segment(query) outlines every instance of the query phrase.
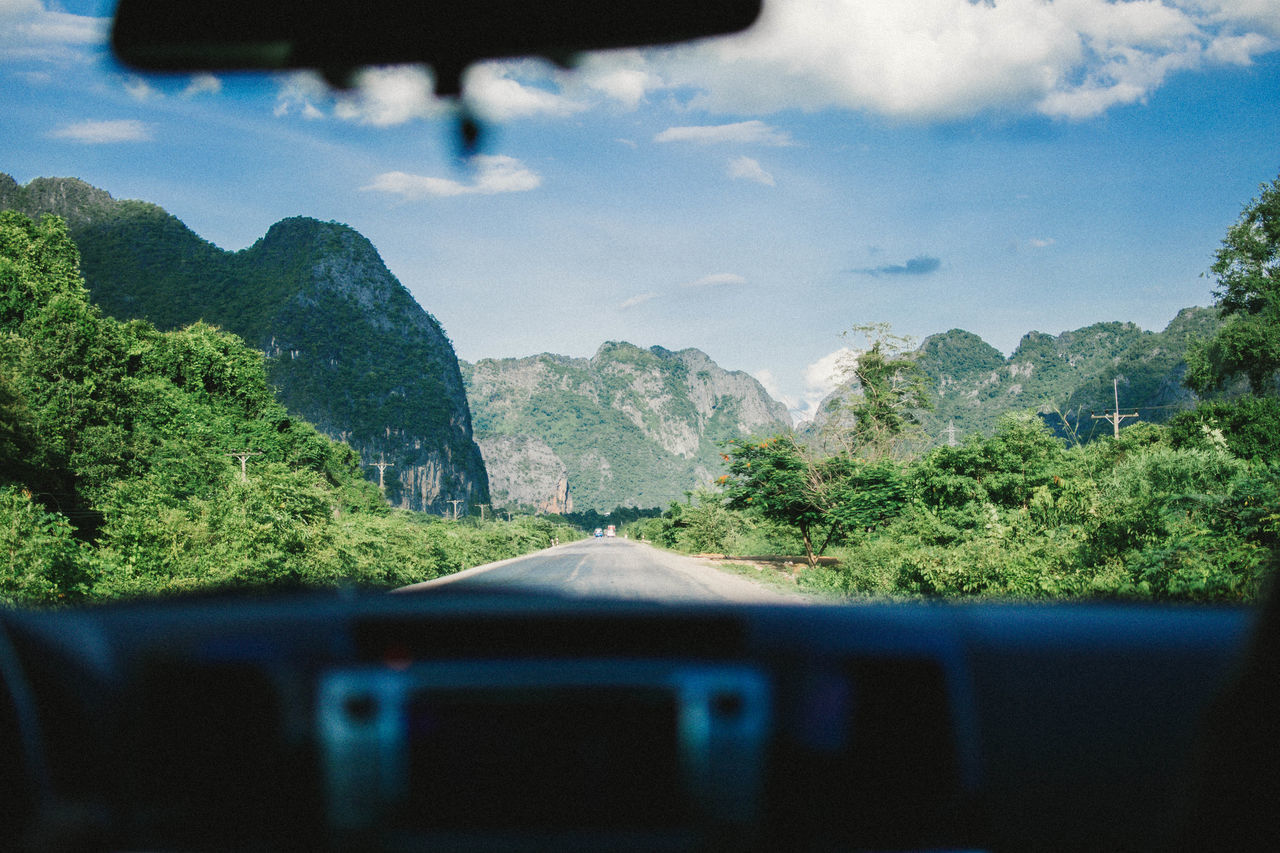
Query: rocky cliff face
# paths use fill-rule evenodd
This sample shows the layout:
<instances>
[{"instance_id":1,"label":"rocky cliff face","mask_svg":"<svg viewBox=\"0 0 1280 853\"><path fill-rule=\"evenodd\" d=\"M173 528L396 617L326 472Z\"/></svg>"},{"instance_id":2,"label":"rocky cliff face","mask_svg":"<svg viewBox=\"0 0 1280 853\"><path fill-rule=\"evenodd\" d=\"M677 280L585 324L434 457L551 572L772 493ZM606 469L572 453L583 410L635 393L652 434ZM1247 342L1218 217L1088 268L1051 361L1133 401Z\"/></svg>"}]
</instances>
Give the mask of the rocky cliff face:
<instances>
[{"instance_id":1,"label":"rocky cliff face","mask_svg":"<svg viewBox=\"0 0 1280 853\"><path fill-rule=\"evenodd\" d=\"M539 512L562 514L573 512L574 502L569 489L568 470L564 463L545 442L534 436L523 435L511 436L496 435L478 440L488 473L491 499L496 506L527 507Z\"/></svg>"},{"instance_id":2,"label":"rocky cliff face","mask_svg":"<svg viewBox=\"0 0 1280 853\"><path fill-rule=\"evenodd\" d=\"M261 240L242 252L228 253L199 238L178 220L150 203L113 200L107 193L75 179L36 179L25 187L0 174L0 204L33 215L52 213L66 217L81 252L82 270L94 301L113 317L149 319L160 328L179 327L201 319L227 328L266 353L268 372L283 404L293 413L358 450L368 464L382 459L387 497L395 506L441 513L454 498L476 504L488 501L488 481L480 451L472 436L470 415L456 357L443 330L386 268L371 242L347 226L299 217L276 223ZM378 469L367 467L369 478L378 481Z\"/></svg>"},{"instance_id":3,"label":"rocky cliff face","mask_svg":"<svg viewBox=\"0 0 1280 853\"><path fill-rule=\"evenodd\" d=\"M545 354L522 359L488 360L462 366L477 431L483 438L529 436L546 444L567 473L570 493L577 508L606 512L618 506L661 507L714 478L721 471L720 440L775 433L790 428L785 407L768 396L758 382L745 373L724 370L698 349L672 351L657 347L645 349L623 342L606 342L590 360ZM539 481L542 489L553 481L557 463L548 462ZM540 493L539 500L552 500L550 494Z\"/></svg>"}]
</instances>

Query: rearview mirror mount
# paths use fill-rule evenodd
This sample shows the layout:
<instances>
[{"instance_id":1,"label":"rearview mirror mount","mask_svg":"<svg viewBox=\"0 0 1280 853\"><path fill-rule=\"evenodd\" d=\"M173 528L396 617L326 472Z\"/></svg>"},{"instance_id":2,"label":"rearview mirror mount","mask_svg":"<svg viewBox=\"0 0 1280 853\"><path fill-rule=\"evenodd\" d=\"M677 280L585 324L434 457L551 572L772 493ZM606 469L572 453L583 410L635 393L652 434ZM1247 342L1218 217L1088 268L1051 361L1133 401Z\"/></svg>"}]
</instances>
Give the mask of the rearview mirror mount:
<instances>
[{"instance_id":1,"label":"rearview mirror mount","mask_svg":"<svg viewBox=\"0 0 1280 853\"><path fill-rule=\"evenodd\" d=\"M315 69L339 87L349 82L355 70L369 66L420 63L433 67L438 95L459 95L461 73L472 63L486 59L539 56L563 63L585 51L671 44L739 31L751 25L759 14L762 0L445 0L273 0L119 0L112 33L112 46L121 62L141 70L178 72Z\"/></svg>"}]
</instances>

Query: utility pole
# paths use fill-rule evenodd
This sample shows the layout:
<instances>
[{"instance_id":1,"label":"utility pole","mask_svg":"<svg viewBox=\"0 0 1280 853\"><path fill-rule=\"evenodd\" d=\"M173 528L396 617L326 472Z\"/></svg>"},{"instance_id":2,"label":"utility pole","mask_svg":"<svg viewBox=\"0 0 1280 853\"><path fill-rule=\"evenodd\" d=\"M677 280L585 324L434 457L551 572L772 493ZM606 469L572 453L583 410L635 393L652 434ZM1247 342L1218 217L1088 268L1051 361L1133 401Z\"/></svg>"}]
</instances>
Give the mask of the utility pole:
<instances>
[{"instance_id":1,"label":"utility pole","mask_svg":"<svg viewBox=\"0 0 1280 853\"><path fill-rule=\"evenodd\" d=\"M454 499L446 501L453 505L453 520L457 521L458 513L458 505L464 501L460 499Z\"/></svg>"},{"instance_id":2,"label":"utility pole","mask_svg":"<svg viewBox=\"0 0 1280 853\"><path fill-rule=\"evenodd\" d=\"M225 454L239 460L241 469L241 482L247 482L247 473L246 469L247 459L252 456L262 455L262 451L238 451L236 452L229 452Z\"/></svg>"},{"instance_id":3,"label":"utility pole","mask_svg":"<svg viewBox=\"0 0 1280 853\"><path fill-rule=\"evenodd\" d=\"M367 466L378 468L379 474L379 486L380 490L385 492L384 479L384 472L387 467L394 467L394 463L389 463L385 461L384 454L380 453L380 457L378 463L366 463Z\"/></svg>"},{"instance_id":4,"label":"utility pole","mask_svg":"<svg viewBox=\"0 0 1280 853\"><path fill-rule=\"evenodd\" d=\"M1095 420L1102 419L1107 420L1113 425L1113 435L1115 439L1119 438L1120 425L1123 420L1131 418L1136 419L1140 416L1138 412L1123 414L1119 413L1118 396L1118 379L1113 379L1113 390L1115 397L1115 409L1102 415L1091 414L1091 418Z\"/></svg>"},{"instance_id":5,"label":"utility pole","mask_svg":"<svg viewBox=\"0 0 1280 853\"><path fill-rule=\"evenodd\" d=\"M947 444L951 447L956 447L958 444L956 437L957 430L954 425L954 421L949 421L948 427L942 432L947 435L948 439Z\"/></svg>"},{"instance_id":6,"label":"utility pole","mask_svg":"<svg viewBox=\"0 0 1280 853\"><path fill-rule=\"evenodd\" d=\"M485 521L486 509L490 507L490 504L479 504L480 511L481 515L481 520L482 524Z\"/></svg>"}]
</instances>

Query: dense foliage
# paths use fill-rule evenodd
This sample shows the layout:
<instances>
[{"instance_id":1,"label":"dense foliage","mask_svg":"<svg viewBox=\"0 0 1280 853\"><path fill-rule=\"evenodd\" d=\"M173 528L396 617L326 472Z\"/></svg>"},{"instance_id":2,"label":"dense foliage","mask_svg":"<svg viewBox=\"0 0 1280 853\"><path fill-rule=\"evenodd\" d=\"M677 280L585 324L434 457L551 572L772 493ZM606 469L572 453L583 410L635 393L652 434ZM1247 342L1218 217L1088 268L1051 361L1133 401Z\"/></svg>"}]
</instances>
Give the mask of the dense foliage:
<instances>
[{"instance_id":1,"label":"dense foliage","mask_svg":"<svg viewBox=\"0 0 1280 853\"><path fill-rule=\"evenodd\" d=\"M653 518L660 516L662 511L658 508L617 507L608 513L602 514L594 510L566 513L562 515L565 520L586 531L602 528L612 525L619 528L642 519Z\"/></svg>"},{"instance_id":2,"label":"dense foliage","mask_svg":"<svg viewBox=\"0 0 1280 853\"><path fill-rule=\"evenodd\" d=\"M1254 394L1274 394L1276 390L1276 372L1280 367L1280 182L1280 178L1268 185L1263 185L1260 196L1247 206L1238 220L1228 231L1210 271L1218 281L1217 304L1225 323L1211 339L1195 344L1189 354L1187 383L1199 391L1216 390L1233 377L1244 375Z\"/></svg>"},{"instance_id":3,"label":"dense foliage","mask_svg":"<svg viewBox=\"0 0 1280 853\"><path fill-rule=\"evenodd\" d=\"M852 596L992 596L1030 599L1088 597L1194 601L1254 601L1280 549L1280 462L1231 403L1207 404L1170 427L1145 423L1123 430L1120 438L1069 447L1032 414L1008 415L991 436L973 435L957 447L939 447L910 463L882 460L874 464L851 458L807 459L787 435L730 449L732 473L721 493L701 493L696 503L674 504L661 518L636 523L634 534L690 552L802 554L808 540L831 537L839 566L806 568L799 576L800 585ZM807 470L825 473L824 492L818 492ZM1266 411L1273 425L1280 415L1273 406Z\"/></svg>"},{"instance_id":4,"label":"dense foliage","mask_svg":"<svg viewBox=\"0 0 1280 853\"><path fill-rule=\"evenodd\" d=\"M291 412L360 451L366 464L382 459L393 464L383 472L388 499L397 506L440 513L456 498L475 506L488 501L487 477L470 429L470 417L454 351L442 328L391 274L370 242L348 226L301 217L281 220L250 248L231 253L208 243L163 209L145 202L114 200L105 192L75 179L34 179L25 188L0 173L0 205L37 217L48 212L63 216L80 251L82 272L95 304L113 318L147 320L161 330L176 330L202 320L228 330L268 356L265 370L278 400ZM364 475L377 483L377 470L365 466Z\"/></svg>"},{"instance_id":5,"label":"dense foliage","mask_svg":"<svg viewBox=\"0 0 1280 853\"><path fill-rule=\"evenodd\" d=\"M78 271L78 254L63 221L49 216L37 222L15 212L0 213L0 602L39 605L227 587L264 587L339 583L398 585L425 579L549 544L552 538L574 536L568 526L537 518L481 525L455 523L390 509L376 487L362 478L356 453L288 414L268 383L262 356L235 336L203 323L166 333L143 321L120 322L105 316L91 303Z\"/></svg>"},{"instance_id":6,"label":"dense foliage","mask_svg":"<svg viewBox=\"0 0 1280 853\"><path fill-rule=\"evenodd\" d=\"M1111 435L1106 423L1090 416L1113 408L1113 380L1118 380L1120 402L1125 411L1138 411L1143 421L1164 422L1179 412L1196 407L1196 396L1182 384L1188 348L1194 340L1212 337L1223 323L1216 310L1208 307L1184 308L1161 332L1144 331L1132 323L1104 322L1060 334L1028 333L1008 358L972 333L957 329L929 336L911 356L925 378L933 408L915 410L927 446L937 446L973 433L992 434L1005 413L1035 409L1056 434L1074 443ZM825 402L814 426L801 429L801 437L812 443L826 424L849 399L857 384L850 382Z\"/></svg>"},{"instance_id":7,"label":"dense foliage","mask_svg":"<svg viewBox=\"0 0 1280 853\"><path fill-rule=\"evenodd\" d=\"M921 416L933 407L926 374L920 368L918 356L908 351L912 343L911 339L893 334L886 323L856 325L850 332L866 342L843 366L847 386L855 392L831 401L827 409L830 416L823 429L823 437L846 453L871 458L895 457L910 454L912 446L925 439L921 427Z\"/></svg>"}]
</instances>

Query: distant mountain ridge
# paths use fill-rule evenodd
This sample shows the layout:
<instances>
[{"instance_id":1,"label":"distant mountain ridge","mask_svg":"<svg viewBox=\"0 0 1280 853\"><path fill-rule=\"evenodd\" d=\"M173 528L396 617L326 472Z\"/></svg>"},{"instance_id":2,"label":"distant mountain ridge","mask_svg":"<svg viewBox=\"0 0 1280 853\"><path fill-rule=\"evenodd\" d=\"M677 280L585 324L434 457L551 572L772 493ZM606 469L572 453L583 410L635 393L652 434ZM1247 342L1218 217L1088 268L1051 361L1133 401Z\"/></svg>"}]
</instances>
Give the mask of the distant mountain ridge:
<instances>
[{"instance_id":1,"label":"distant mountain ridge","mask_svg":"<svg viewBox=\"0 0 1280 853\"><path fill-rule=\"evenodd\" d=\"M301 217L278 221L253 247L229 253L195 235L181 221L151 203L114 200L107 192L72 178L37 178L24 187L0 172L0 208L64 216L80 249L83 272L94 300L113 317L145 317L164 330L203 319L234 332L267 355L268 374L287 409L359 450L367 463L384 462L388 499L402 507L439 512L452 500L526 507L545 512L608 511L618 506L662 507L722 473L720 441L783 432L792 428L785 408L746 373L723 370L703 352L607 342L589 359L549 354L460 364L442 328L393 277L370 242L348 226ZM1181 383L1189 340L1212 335L1221 322L1213 308L1186 308L1160 332L1144 331L1132 323L1104 322L1056 335L1030 331L1009 358L974 334L957 328L925 338L916 352L936 407L922 417L932 445L977 432L990 434L1007 411L1033 409L1063 437L1087 437L1110 428L1090 415L1113 407L1112 381L1118 382L1121 408L1158 422L1196 401ZM796 429L815 441L834 401L857 390L844 387L823 402L816 419Z\"/></svg>"},{"instance_id":2,"label":"distant mountain ridge","mask_svg":"<svg viewBox=\"0 0 1280 853\"><path fill-rule=\"evenodd\" d=\"M785 407L770 397L756 379L740 371L726 371L698 349L672 351L656 346L646 349L624 342L607 342L589 359L544 354L518 359L485 359L462 367L477 434L491 470L518 469L542 474L526 476L529 488L524 488L515 476L491 480L494 500L543 507L550 498L546 486L558 479L552 473L564 471L569 493L557 499L560 511L593 509L605 513L617 507L663 507L696 487L708 485L721 470L721 440L777 433L791 428ZM500 447L508 459L501 464L491 450ZM528 442L522 452L512 438Z\"/></svg>"},{"instance_id":3,"label":"distant mountain ridge","mask_svg":"<svg viewBox=\"0 0 1280 853\"><path fill-rule=\"evenodd\" d=\"M957 328L927 337L915 351L919 366L930 379L929 390L935 409L922 415L924 430L933 445L947 443L950 425L957 440L970 433L992 434L1002 414L1015 410L1037 410L1047 425L1065 438L1087 438L1108 425L1091 417L1114 408L1117 390L1123 411L1138 411L1142 420L1160 422L1197 402L1194 394L1182 385L1187 345L1195 337L1209 338L1221 324L1216 310L1204 307L1183 308L1162 332L1145 331L1133 323L1102 322L1055 336L1038 331L1027 333L1009 358L974 334ZM814 421L801 429L806 435L817 436L830 416L831 405L857 390L845 385L824 400Z\"/></svg>"},{"instance_id":4,"label":"distant mountain ridge","mask_svg":"<svg viewBox=\"0 0 1280 853\"><path fill-rule=\"evenodd\" d=\"M266 354L268 375L286 409L358 450L367 462L384 461L387 497L395 506L440 513L455 499L473 503L488 502L488 481L480 451L473 438L465 393L454 349L438 322L418 305L387 268L370 242L348 226L301 217L276 222L251 248L229 253L202 239L162 208L145 202L115 200L106 192L74 178L37 178L22 188L11 176L0 174L0 209L16 209L35 217L49 212L65 218L81 253L82 272L94 301L113 317L148 319L161 329L177 328L201 319L232 331Z\"/></svg>"}]
</instances>

